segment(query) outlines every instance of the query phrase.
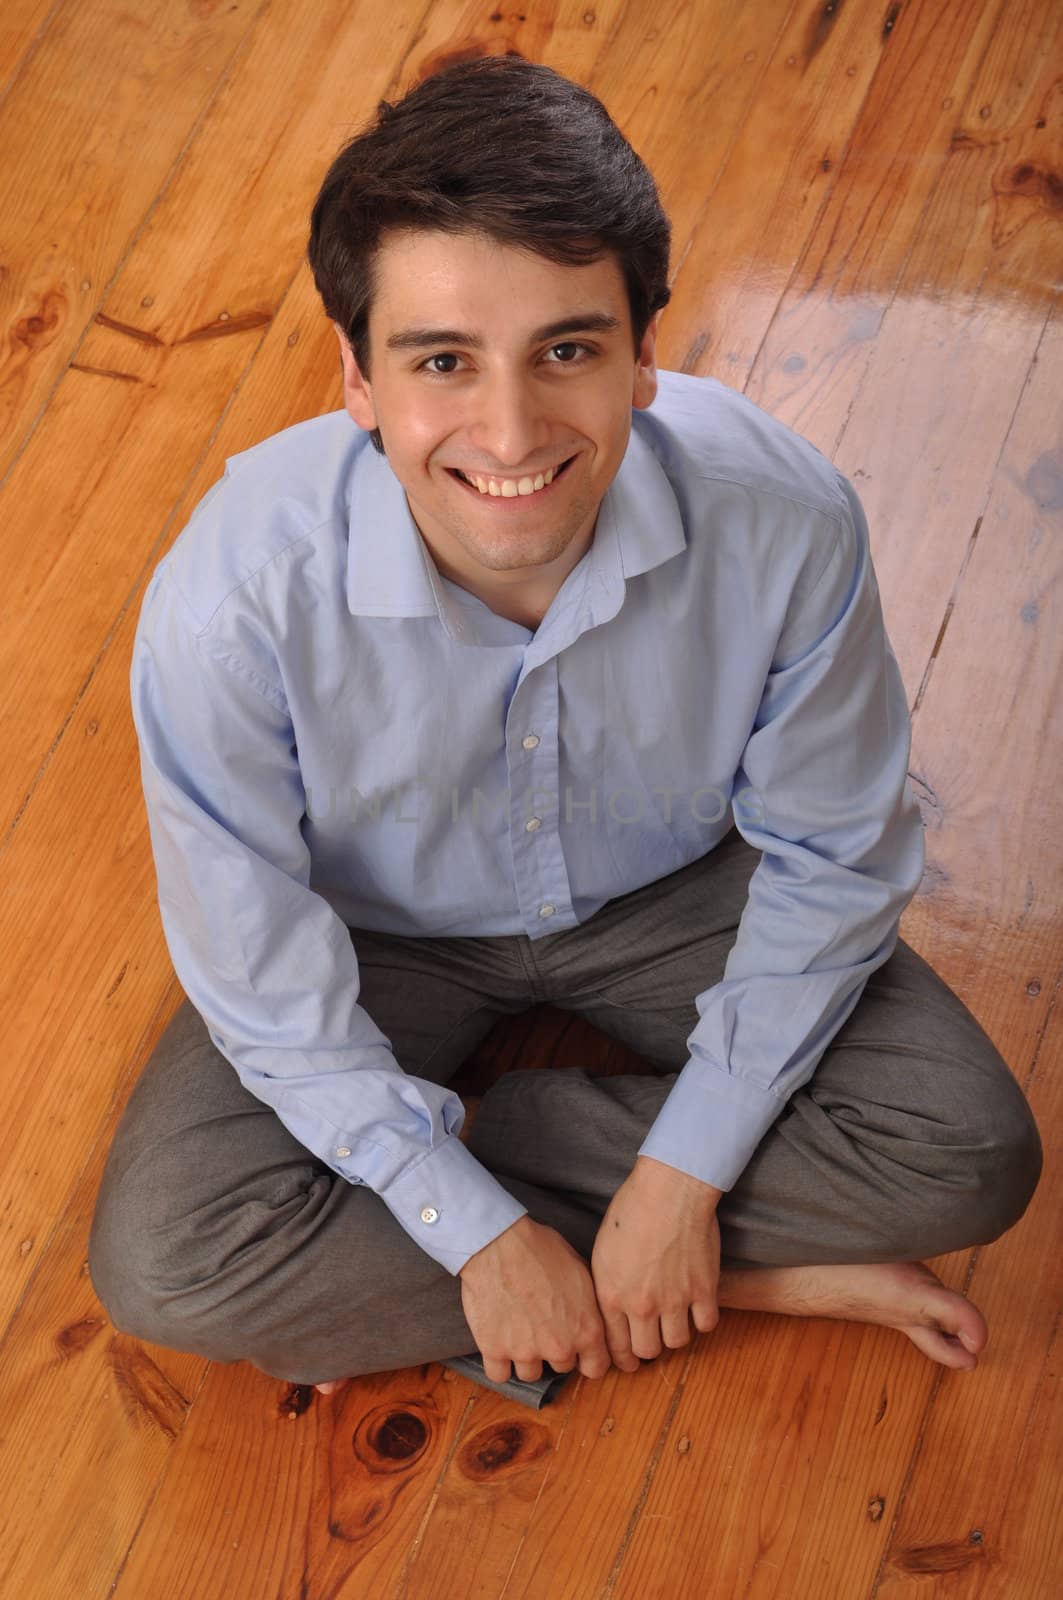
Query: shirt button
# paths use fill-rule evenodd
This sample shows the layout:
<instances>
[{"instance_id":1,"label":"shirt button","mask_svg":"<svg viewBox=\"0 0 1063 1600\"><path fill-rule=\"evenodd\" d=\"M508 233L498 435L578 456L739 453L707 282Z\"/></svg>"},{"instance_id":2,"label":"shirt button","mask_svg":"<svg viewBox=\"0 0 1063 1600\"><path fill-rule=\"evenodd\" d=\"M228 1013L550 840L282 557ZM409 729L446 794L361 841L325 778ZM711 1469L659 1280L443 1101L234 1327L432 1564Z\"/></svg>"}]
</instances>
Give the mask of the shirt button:
<instances>
[{"instance_id":1,"label":"shirt button","mask_svg":"<svg viewBox=\"0 0 1063 1600\"><path fill-rule=\"evenodd\" d=\"M548 903L540 907L539 914L540 918L546 918L553 915L556 909L554 905Z\"/></svg>"},{"instance_id":2,"label":"shirt button","mask_svg":"<svg viewBox=\"0 0 1063 1600\"><path fill-rule=\"evenodd\" d=\"M540 742L539 737L533 734L527 734L522 741L523 748L530 750L535 748Z\"/></svg>"},{"instance_id":3,"label":"shirt button","mask_svg":"<svg viewBox=\"0 0 1063 1600\"><path fill-rule=\"evenodd\" d=\"M334 1152L337 1157L346 1157L350 1156L351 1152L350 1148L346 1147L339 1147Z\"/></svg>"},{"instance_id":4,"label":"shirt button","mask_svg":"<svg viewBox=\"0 0 1063 1600\"><path fill-rule=\"evenodd\" d=\"M539 817L533 817L526 822L525 827L526 831L533 832L539 829L543 820Z\"/></svg>"},{"instance_id":5,"label":"shirt button","mask_svg":"<svg viewBox=\"0 0 1063 1600\"><path fill-rule=\"evenodd\" d=\"M420 1213L421 1220L428 1224L435 1223L438 1219L439 1214L437 1209L430 1206L425 1206Z\"/></svg>"}]
</instances>

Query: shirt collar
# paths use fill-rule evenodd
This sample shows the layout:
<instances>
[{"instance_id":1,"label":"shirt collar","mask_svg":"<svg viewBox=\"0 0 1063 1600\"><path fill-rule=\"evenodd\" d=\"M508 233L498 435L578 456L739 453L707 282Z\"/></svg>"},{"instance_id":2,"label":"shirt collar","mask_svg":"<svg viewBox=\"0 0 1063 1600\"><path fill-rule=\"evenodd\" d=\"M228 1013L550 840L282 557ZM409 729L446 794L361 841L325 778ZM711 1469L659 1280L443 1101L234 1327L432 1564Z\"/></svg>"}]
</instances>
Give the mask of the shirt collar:
<instances>
[{"instance_id":1,"label":"shirt collar","mask_svg":"<svg viewBox=\"0 0 1063 1600\"><path fill-rule=\"evenodd\" d=\"M350 505L346 602L353 615L406 617L437 616L452 637L469 643L470 610L457 602L455 584L445 584L410 511L403 488L386 457L375 450L368 440L355 457ZM620 466L601 503L594 539L585 559L593 619L596 624L616 614L623 599L625 581L654 568L686 548L686 535L674 489L655 451L638 430L634 414L627 448Z\"/></svg>"}]
</instances>

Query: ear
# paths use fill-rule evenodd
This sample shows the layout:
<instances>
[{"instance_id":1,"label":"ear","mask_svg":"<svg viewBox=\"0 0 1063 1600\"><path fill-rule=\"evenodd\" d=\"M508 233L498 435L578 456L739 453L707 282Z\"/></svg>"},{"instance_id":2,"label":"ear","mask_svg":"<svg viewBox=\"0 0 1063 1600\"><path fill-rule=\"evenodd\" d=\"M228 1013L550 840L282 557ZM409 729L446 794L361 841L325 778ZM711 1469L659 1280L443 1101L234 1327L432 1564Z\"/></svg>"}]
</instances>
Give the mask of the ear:
<instances>
[{"instance_id":1,"label":"ear","mask_svg":"<svg viewBox=\"0 0 1063 1600\"><path fill-rule=\"evenodd\" d=\"M346 334L339 324L333 320L332 324L337 334L340 350L345 407L356 424L367 431L372 431L378 424L370 386L364 379Z\"/></svg>"},{"instance_id":2,"label":"ear","mask_svg":"<svg viewBox=\"0 0 1063 1600\"><path fill-rule=\"evenodd\" d=\"M636 409L646 409L657 396L656 339L661 314L660 310L651 320L643 337L638 358L635 364L632 405Z\"/></svg>"}]
</instances>

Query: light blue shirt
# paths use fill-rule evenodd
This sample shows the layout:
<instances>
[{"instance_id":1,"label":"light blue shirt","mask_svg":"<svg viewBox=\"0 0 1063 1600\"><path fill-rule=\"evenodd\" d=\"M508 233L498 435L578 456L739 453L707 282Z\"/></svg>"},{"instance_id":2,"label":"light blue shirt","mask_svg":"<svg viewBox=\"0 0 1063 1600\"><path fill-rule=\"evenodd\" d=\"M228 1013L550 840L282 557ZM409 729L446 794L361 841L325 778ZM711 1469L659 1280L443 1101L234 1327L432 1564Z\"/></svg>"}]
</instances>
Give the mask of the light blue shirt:
<instances>
[{"instance_id":1,"label":"light blue shirt","mask_svg":"<svg viewBox=\"0 0 1063 1600\"><path fill-rule=\"evenodd\" d=\"M343 410L301 422L232 457L148 581L133 648L131 692L164 933L177 977L241 1082L332 1172L375 1190L413 1240L452 1273L526 1212L457 1137L466 1113L456 1092L403 1072L377 1022L362 1006L352 927L418 937L545 935L587 922L603 904L703 858L734 825L762 853L722 979L698 992L687 1060L639 1152L727 1191L896 945L900 915L923 876L921 813L906 780L912 730L902 679L884 627L865 516L852 484L812 445L720 381L662 371L652 407L633 411L626 455L601 504L593 541L534 630L506 619L438 571L391 466Z\"/></svg>"}]
</instances>

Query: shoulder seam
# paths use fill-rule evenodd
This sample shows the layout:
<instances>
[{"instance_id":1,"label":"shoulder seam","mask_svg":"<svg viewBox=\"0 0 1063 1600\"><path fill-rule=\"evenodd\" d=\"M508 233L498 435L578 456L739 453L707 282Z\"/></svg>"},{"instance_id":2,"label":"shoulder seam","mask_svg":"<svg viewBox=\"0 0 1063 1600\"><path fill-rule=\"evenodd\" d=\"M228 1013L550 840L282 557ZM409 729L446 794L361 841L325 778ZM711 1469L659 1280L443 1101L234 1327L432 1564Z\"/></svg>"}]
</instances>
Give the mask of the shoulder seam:
<instances>
[{"instance_id":1,"label":"shoulder seam","mask_svg":"<svg viewBox=\"0 0 1063 1600\"><path fill-rule=\"evenodd\" d=\"M289 714L288 701L282 690L251 668L231 650L225 651L219 648L219 642L208 640L205 636L209 623L202 629L197 631L195 627L196 620L187 599L173 575L172 569L167 565L163 571L163 577L178 596L182 607L189 620L191 637L196 648L200 648L216 663L237 676L242 676L261 697L267 699L285 714Z\"/></svg>"},{"instance_id":2,"label":"shoulder seam","mask_svg":"<svg viewBox=\"0 0 1063 1600\"><path fill-rule=\"evenodd\" d=\"M293 546L310 537L323 527L327 526L332 519L327 517L311 528L303 530L246 576L222 597L211 614L195 636L199 637L210 628L221 609L233 595L237 593L268 567L287 553Z\"/></svg>"},{"instance_id":3,"label":"shoulder seam","mask_svg":"<svg viewBox=\"0 0 1063 1600\"><path fill-rule=\"evenodd\" d=\"M855 540L857 555L857 569L859 571L861 534L851 513L846 506L846 512L838 516L839 530L838 536L832 545L820 571L811 585L805 597L806 602L811 600L818 589L842 543L847 530L851 531Z\"/></svg>"},{"instance_id":4,"label":"shoulder seam","mask_svg":"<svg viewBox=\"0 0 1063 1600\"><path fill-rule=\"evenodd\" d=\"M728 483L741 488L770 495L775 498L803 507L840 523L845 522L845 512L842 505L819 504L802 499L800 496L762 484L751 483L747 480L731 478L721 473L714 473L701 471L690 475L700 481Z\"/></svg>"}]
</instances>

